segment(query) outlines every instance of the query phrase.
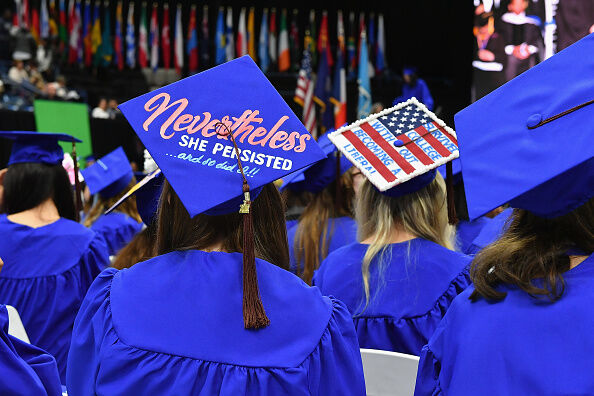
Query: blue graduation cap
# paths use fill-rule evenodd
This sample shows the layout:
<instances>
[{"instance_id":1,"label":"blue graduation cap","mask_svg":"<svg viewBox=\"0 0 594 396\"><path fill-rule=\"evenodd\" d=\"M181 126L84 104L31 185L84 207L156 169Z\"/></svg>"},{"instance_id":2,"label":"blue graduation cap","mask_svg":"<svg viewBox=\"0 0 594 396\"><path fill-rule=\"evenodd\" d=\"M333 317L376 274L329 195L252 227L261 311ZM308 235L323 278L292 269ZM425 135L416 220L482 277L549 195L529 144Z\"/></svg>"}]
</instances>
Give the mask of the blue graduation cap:
<instances>
[{"instance_id":1,"label":"blue graduation cap","mask_svg":"<svg viewBox=\"0 0 594 396\"><path fill-rule=\"evenodd\" d=\"M594 65L594 36L592 34L527 71L458 113L454 118L459 137L462 169L470 219L475 219L501 205L508 203L513 207L524 209L544 218L558 217L575 209L594 196L594 127L591 120L594 115L594 80L591 76Z\"/></svg>"},{"instance_id":2,"label":"blue graduation cap","mask_svg":"<svg viewBox=\"0 0 594 396\"><path fill-rule=\"evenodd\" d=\"M155 221L158 208L159 200L161 194L164 178L160 168L146 175L141 172L135 172L135 175L140 181L121 197L113 206L106 210L105 214L109 214L129 198L135 195L138 212L144 224L148 226Z\"/></svg>"},{"instance_id":3,"label":"blue graduation cap","mask_svg":"<svg viewBox=\"0 0 594 396\"><path fill-rule=\"evenodd\" d=\"M325 157L324 153L258 67L249 56L244 56L138 97L120 105L120 109L142 141L192 217L201 213L215 215L237 211L243 200L242 178L231 133L239 150L243 170L252 193L262 186L309 165Z\"/></svg>"},{"instance_id":4,"label":"blue graduation cap","mask_svg":"<svg viewBox=\"0 0 594 396\"><path fill-rule=\"evenodd\" d=\"M316 193L321 191L335 180L337 175L337 171L342 175L353 166L351 162L343 156L337 157L339 152L334 144L328 139L328 134L334 131L333 129L319 137L317 142L321 149L326 154L326 158L312 165L297 171L283 178L283 183L280 188L281 191L286 188L296 192L306 191Z\"/></svg>"},{"instance_id":5,"label":"blue graduation cap","mask_svg":"<svg viewBox=\"0 0 594 396\"><path fill-rule=\"evenodd\" d=\"M133 172L127 157L122 147L119 147L105 156L97 160L94 164L83 170L81 172L92 195L98 193L104 198L110 198L118 194L125 189L133 178Z\"/></svg>"},{"instance_id":6,"label":"blue graduation cap","mask_svg":"<svg viewBox=\"0 0 594 396\"><path fill-rule=\"evenodd\" d=\"M64 157L63 148L57 143L60 141L81 143L81 140L67 134L61 133L46 133L30 131L0 131L0 137L14 140L11 153L8 164L9 165L20 163L43 163L51 165L61 164Z\"/></svg>"}]
</instances>

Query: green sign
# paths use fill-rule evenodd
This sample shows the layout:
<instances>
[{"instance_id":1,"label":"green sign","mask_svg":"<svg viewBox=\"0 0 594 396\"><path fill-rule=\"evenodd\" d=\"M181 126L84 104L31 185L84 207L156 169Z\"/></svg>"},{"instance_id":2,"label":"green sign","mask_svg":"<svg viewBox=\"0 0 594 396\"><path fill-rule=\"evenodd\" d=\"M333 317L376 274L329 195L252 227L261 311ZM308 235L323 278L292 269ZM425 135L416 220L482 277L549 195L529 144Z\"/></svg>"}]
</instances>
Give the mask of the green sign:
<instances>
[{"instance_id":1,"label":"green sign","mask_svg":"<svg viewBox=\"0 0 594 396\"><path fill-rule=\"evenodd\" d=\"M93 152L92 148L88 109L86 104L78 103L64 102L41 100L34 101L34 112L37 131L42 132L67 133L83 141L76 144L77 155L79 159L79 164L83 167L85 162L80 160ZM65 152L72 153L72 144L61 142L60 143Z\"/></svg>"}]
</instances>

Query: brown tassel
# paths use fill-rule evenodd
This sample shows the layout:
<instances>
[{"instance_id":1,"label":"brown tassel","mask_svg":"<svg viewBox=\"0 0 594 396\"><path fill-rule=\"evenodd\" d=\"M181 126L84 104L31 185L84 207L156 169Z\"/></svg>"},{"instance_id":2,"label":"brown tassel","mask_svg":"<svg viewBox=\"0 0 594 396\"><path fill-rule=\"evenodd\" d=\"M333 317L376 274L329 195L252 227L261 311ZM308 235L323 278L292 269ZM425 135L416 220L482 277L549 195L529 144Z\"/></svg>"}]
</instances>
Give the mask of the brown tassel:
<instances>
[{"instance_id":1,"label":"brown tassel","mask_svg":"<svg viewBox=\"0 0 594 396\"><path fill-rule=\"evenodd\" d=\"M75 219L78 223L80 220L80 213L82 209L81 190L79 179L78 160L77 162L76 146L75 142L72 142L72 155L74 164L75 186Z\"/></svg>"},{"instance_id":2,"label":"brown tassel","mask_svg":"<svg viewBox=\"0 0 594 396\"><path fill-rule=\"evenodd\" d=\"M243 291L243 299L242 303L244 327L247 329L258 329L266 327L271 323L265 312L259 291L255 257L253 223L251 208L250 188L246 178L244 172L240 158L240 154L233 135L227 125L219 122L215 126L215 131L220 135L228 136L234 145L239 169L241 173L243 181L242 189L244 194L244 200L239 211L243 216L243 277L242 281ZM226 128L226 133L220 133L220 127Z\"/></svg>"},{"instance_id":3,"label":"brown tassel","mask_svg":"<svg viewBox=\"0 0 594 396\"><path fill-rule=\"evenodd\" d=\"M446 164L446 180L447 198L448 214L448 218L449 224L454 225L458 224L458 221L455 206L454 186L453 179L453 172L452 163L451 161Z\"/></svg>"},{"instance_id":4,"label":"brown tassel","mask_svg":"<svg viewBox=\"0 0 594 396\"><path fill-rule=\"evenodd\" d=\"M335 193L335 208L337 214L341 205L342 198L341 196L342 192L341 175L341 152L337 150L336 157L336 170Z\"/></svg>"}]
</instances>

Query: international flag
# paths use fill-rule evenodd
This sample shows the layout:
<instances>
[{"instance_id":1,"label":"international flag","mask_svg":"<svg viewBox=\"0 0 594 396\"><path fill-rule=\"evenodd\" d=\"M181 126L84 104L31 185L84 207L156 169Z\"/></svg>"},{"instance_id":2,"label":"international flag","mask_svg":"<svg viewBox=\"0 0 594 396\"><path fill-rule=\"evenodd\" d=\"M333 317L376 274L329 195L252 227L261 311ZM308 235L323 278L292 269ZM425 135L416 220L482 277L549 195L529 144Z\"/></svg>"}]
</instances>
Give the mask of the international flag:
<instances>
[{"instance_id":1,"label":"international flag","mask_svg":"<svg viewBox=\"0 0 594 396\"><path fill-rule=\"evenodd\" d=\"M148 35L147 12L147 4L143 3L142 7L140 20L139 27L139 35L138 58L139 64L141 68L148 68L148 61L149 57L148 52L149 45L148 44Z\"/></svg>"},{"instance_id":2,"label":"international flag","mask_svg":"<svg viewBox=\"0 0 594 396\"><path fill-rule=\"evenodd\" d=\"M331 53L330 45L329 41L328 24L328 18L327 11L323 11L322 19L320 27L320 33L318 37L317 48L319 53L321 57L325 56L329 67L333 67L333 59Z\"/></svg>"},{"instance_id":3,"label":"international flag","mask_svg":"<svg viewBox=\"0 0 594 396\"><path fill-rule=\"evenodd\" d=\"M163 4L163 21L161 31L161 49L163 64L164 69L170 69L171 57L170 29L169 19L170 21L169 8L168 3Z\"/></svg>"},{"instance_id":4,"label":"international flag","mask_svg":"<svg viewBox=\"0 0 594 396\"><path fill-rule=\"evenodd\" d=\"M41 0L40 9L40 37L41 37L45 38L50 37L50 22L48 9L46 0Z\"/></svg>"},{"instance_id":5,"label":"international flag","mask_svg":"<svg viewBox=\"0 0 594 396\"><path fill-rule=\"evenodd\" d=\"M68 41L67 25L66 18L66 13L65 0L59 0L59 35L62 49Z\"/></svg>"},{"instance_id":6,"label":"international flag","mask_svg":"<svg viewBox=\"0 0 594 396\"><path fill-rule=\"evenodd\" d=\"M81 34L80 5L78 2L76 7L74 7L74 2L71 3L72 9L70 15L70 24L69 41L69 52L68 63L73 64L77 62L79 57L79 40L81 40Z\"/></svg>"},{"instance_id":7,"label":"international flag","mask_svg":"<svg viewBox=\"0 0 594 396\"><path fill-rule=\"evenodd\" d=\"M126 60L127 66L131 68L135 68L136 64L136 51L135 36L134 13L134 2L131 1L129 4L128 14L127 15L126 38Z\"/></svg>"},{"instance_id":8,"label":"international flag","mask_svg":"<svg viewBox=\"0 0 594 396\"><path fill-rule=\"evenodd\" d=\"M357 66L361 65L360 64L360 58L361 54L360 53L361 43L362 33L365 32L365 16L362 12L359 16L359 21L358 36L357 53Z\"/></svg>"},{"instance_id":9,"label":"international flag","mask_svg":"<svg viewBox=\"0 0 594 396\"><path fill-rule=\"evenodd\" d=\"M216 31L215 35L216 45L215 61L216 65L223 64L226 60L226 39L224 21L224 11L223 7L220 7L217 19Z\"/></svg>"},{"instance_id":10,"label":"international flag","mask_svg":"<svg viewBox=\"0 0 594 396\"><path fill-rule=\"evenodd\" d=\"M372 184L382 191L409 180L417 175L444 164L459 156L456 134L423 105L413 98L381 113L371 116L362 123L359 121L332 134L328 137L353 163L358 164Z\"/></svg>"},{"instance_id":11,"label":"international flag","mask_svg":"<svg viewBox=\"0 0 594 396\"><path fill-rule=\"evenodd\" d=\"M265 74L268 71L270 60L269 61L268 44L268 40L269 36L268 31L268 10L266 7L263 11L261 24L260 31L258 51L258 55L261 69Z\"/></svg>"},{"instance_id":12,"label":"international flag","mask_svg":"<svg viewBox=\"0 0 594 396\"><path fill-rule=\"evenodd\" d=\"M314 90L314 100L321 108L323 131L334 127L333 110L330 105L329 100L332 91L332 87L329 64L328 53L325 48L320 54L320 59L316 76L316 82Z\"/></svg>"},{"instance_id":13,"label":"international flag","mask_svg":"<svg viewBox=\"0 0 594 396\"><path fill-rule=\"evenodd\" d=\"M83 30L84 58L84 62L86 67L90 67L92 64L92 54L93 56L92 47L92 39L91 35L92 33L93 23L91 19L91 6L90 1L87 1L85 5L83 23Z\"/></svg>"},{"instance_id":14,"label":"international flag","mask_svg":"<svg viewBox=\"0 0 594 396\"><path fill-rule=\"evenodd\" d=\"M309 50L311 51L312 67L316 65L317 65L317 52L314 41L316 36L316 17L315 10L311 9L310 11L309 18L309 32L312 45L311 49Z\"/></svg>"},{"instance_id":15,"label":"international flag","mask_svg":"<svg viewBox=\"0 0 594 396\"><path fill-rule=\"evenodd\" d=\"M239 57L248 54L247 43L246 17L246 8L241 8L239 17L238 26L236 46L236 56Z\"/></svg>"},{"instance_id":16,"label":"international flag","mask_svg":"<svg viewBox=\"0 0 594 396\"><path fill-rule=\"evenodd\" d=\"M28 28L29 26L28 0L15 0L15 12L13 16L13 26L18 27L23 27Z\"/></svg>"},{"instance_id":17,"label":"international flag","mask_svg":"<svg viewBox=\"0 0 594 396\"><path fill-rule=\"evenodd\" d=\"M110 12L109 7L104 7L104 22L100 48L99 52L101 57L101 64L106 67L110 65L112 61L113 57L113 48L111 39L110 16Z\"/></svg>"},{"instance_id":18,"label":"international flag","mask_svg":"<svg viewBox=\"0 0 594 396\"><path fill-rule=\"evenodd\" d=\"M210 66L210 47L211 49L209 37L208 18L208 6L205 5L203 8L203 13L201 27L202 25L202 34L201 41L199 46L201 63L205 68Z\"/></svg>"},{"instance_id":19,"label":"international flag","mask_svg":"<svg viewBox=\"0 0 594 396\"><path fill-rule=\"evenodd\" d=\"M121 0L117 2L116 12L116 16L115 37L114 41L115 59L115 64L119 70L123 70L124 66L123 46L122 29L123 22L122 9L122 4Z\"/></svg>"},{"instance_id":20,"label":"international flag","mask_svg":"<svg viewBox=\"0 0 594 396\"><path fill-rule=\"evenodd\" d=\"M155 2L152 9L150 25L150 43L151 47L150 58L150 66L154 71L158 68L159 56L159 30L157 15L157 3Z\"/></svg>"},{"instance_id":21,"label":"international flag","mask_svg":"<svg viewBox=\"0 0 594 396\"><path fill-rule=\"evenodd\" d=\"M247 27L247 39L248 53L253 60L256 61L255 38L255 28L254 24L255 12L254 7L250 7L248 18Z\"/></svg>"},{"instance_id":22,"label":"international flag","mask_svg":"<svg viewBox=\"0 0 594 396\"><path fill-rule=\"evenodd\" d=\"M196 5L192 4L190 12L190 17L188 25L187 42L188 68L189 72L192 73L196 72L198 69L199 58L198 49L198 41L196 29Z\"/></svg>"},{"instance_id":23,"label":"international flag","mask_svg":"<svg viewBox=\"0 0 594 396\"><path fill-rule=\"evenodd\" d=\"M378 19L378 32L377 47L376 62L375 67L376 65L376 71L379 73L383 72L386 67L385 54L385 40L384 21L383 14L379 14Z\"/></svg>"},{"instance_id":24,"label":"international flag","mask_svg":"<svg viewBox=\"0 0 594 396\"><path fill-rule=\"evenodd\" d=\"M369 73L368 52L365 29L361 33L359 53L360 53L358 76L358 89L359 93L358 102L358 113L357 111L358 118L363 118L368 116L371 112L371 107L372 103L370 81Z\"/></svg>"},{"instance_id":25,"label":"international flag","mask_svg":"<svg viewBox=\"0 0 594 396\"><path fill-rule=\"evenodd\" d=\"M373 66L375 62L376 50L376 41L375 18L375 14L371 13L369 17L368 26L368 38L369 56L369 60Z\"/></svg>"},{"instance_id":26,"label":"international flag","mask_svg":"<svg viewBox=\"0 0 594 396\"><path fill-rule=\"evenodd\" d=\"M232 8L228 7L227 9L226 20L225 36L226 54L226 60L229 61L234 59L235 55L233 27L233 23Z\"/></svg>"},{"instance_id":27,"label":"international flag","mask_svg":"<svg viewBox=\"0 0 594 396\"><path fill-rule=\"evenodd\" d=\"M287 12L284 8L281 13L280 27L279 40L279 62L278 67L279 71L284 72L289 70L291 65L290 58L289 39L287 25Z\"/></svg>"},{"instance_id":28,"label":"international flag","mask_svg":"<svg viewBox=\"0 0 594 396\"><path fill-rule=\"evenodd\" d=\"M37 44L39 44L40 34L40 25L39 14L37 8L33 7L31 17L31 21L30 32Z\"/></svg>"},{"instance_id":29,"label":"international flag","mask_svg":"<svg viewBox=\"0 0 594 396\"><path fill-rule=\"evenodd\" d=\"M78 21L78 28L77 51L77 60L80 65L82 65L84 60L84 55L83 28L83 24L81 4L81 0L77 0L75 7L75 11L76 17Z\"/></svg>"},{"instance_id":30,"label":"international flag","mask_svg":"<svg viewBox=\"0 0 594 396\"><path fill-rule=\"evenodd\" d=\"M303 53L303 57L294 98L295 102L302 106L302 121L307 130L313 135L315 136L317 127L315 105L314 106L313 95L315 81L312 70L311 59L311 54L306 48ZM306 36L308 35L308 31L306 31Z\"/></svg>"},{"instance_id":31,"label":"international flag","mask_svg":"<svg viewBox=\"0 0 594 396\"><path fill-rule=\"evenodd\" d=\"M271 65L276 65L278 58L277 38L276 15L276 9L272 8L270 13L269 34L269 51L270 61Z\"/></svg>"},{"instance_id":32,"label":"international flag","mask_svg":"<svg viewBox=\"0 0 594 396\"><path fill-rule=\"evenodd\" d=\"M101 61L102 55L100 49L102 42L101 30L100 19L100 3L96 2L94 6L93 24L91 34L91 44L93 56L93 61L95 65L99 65Z\"/></svg>"},{"instance_id":33,"label":"international flag","mask_svg":"<svg viewBox=\"0 0 594 396\"><path fill-rule=\"evenodd\" d=\"M292 18L290 27L289 36L290 57L292 62L292 66L293 70L298 71L300 67L299 63L299 59L302 52L300 47L300 43L298 23L298 10L294 9L292 14Z\"/></svg>"},{"instance_id":34,"label":"international flag","mask_svg":"<svg viewBox=\"0 0 594 396\"><path fill-rule=\"evenodd\" d=\"M49 0L49 36L54 37L58 36L58 21L59 19L58 12L56 8L55 0ZM43 9L42 12L43 14Z\"/></svg>"},{"instance_id":35,"label":"international flag","mask_svg":"<svg viewBox=\"0 0 594 396\"><path fill-rule=\"evenodd\" d=\"M337 35L338 39L337 54L337 62L335 70L334 83L332 93L330 100L334 107L334 112L335 128L338 129L347 122L347 105L346 82L346 72L344 63L345 53L345 46L344 27L342 11L338 11L337 24Z\"/></svg>"},{"instance_id":36,"label":"international flag","mask_svg":"<svg viewBox=\"0 0 594 396\"><path fill-rule=\"evenodd\" d=\"M181 16L181 4L177 5L175 24L174 49L174 66L177 73L179 75L181 74L184 64L184 55L183 36L183 32Z\"/></svg>"}]
</instances>

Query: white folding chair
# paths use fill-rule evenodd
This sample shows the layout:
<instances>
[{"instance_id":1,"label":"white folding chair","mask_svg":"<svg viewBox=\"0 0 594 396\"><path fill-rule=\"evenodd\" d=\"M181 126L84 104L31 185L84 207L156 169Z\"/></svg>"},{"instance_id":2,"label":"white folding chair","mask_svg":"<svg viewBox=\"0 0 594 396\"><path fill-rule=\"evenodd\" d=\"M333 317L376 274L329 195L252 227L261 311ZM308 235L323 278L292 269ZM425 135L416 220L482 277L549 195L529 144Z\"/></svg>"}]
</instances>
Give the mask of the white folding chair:
<instances>
[{"instance_id":1,"label":"white folding chair","mask_svg":"<svg viewBox=\"0 0 594 396\"><path fill-rule=\"evenodd\" d=\"M30 341L24 327L19 314L17 310L12 306L6 304L6 308L8 313L9 323L8 334L25 342L30 343Z\"/></svg>"},{"instance_id":2,"label":"white folding chair","mask_svg":"<svg viewBox=\"0 0 594 396\"><path fill-rule=\"evenodd\" d=\"M367 349L361 349L361 353L366 385L366 392L368 396L412 396L414 392L418 365L420 357L399 353L379 350Z\"/></svg>"}]
</instances>

